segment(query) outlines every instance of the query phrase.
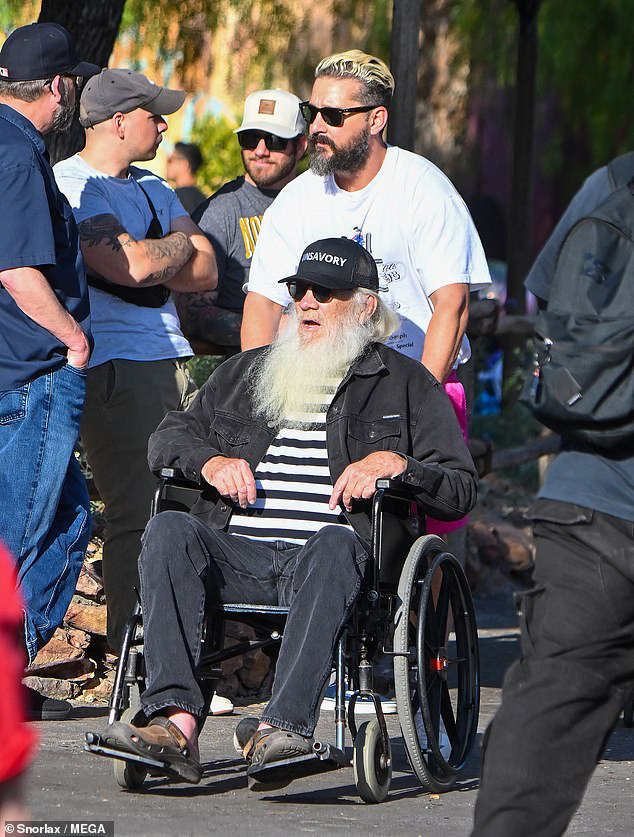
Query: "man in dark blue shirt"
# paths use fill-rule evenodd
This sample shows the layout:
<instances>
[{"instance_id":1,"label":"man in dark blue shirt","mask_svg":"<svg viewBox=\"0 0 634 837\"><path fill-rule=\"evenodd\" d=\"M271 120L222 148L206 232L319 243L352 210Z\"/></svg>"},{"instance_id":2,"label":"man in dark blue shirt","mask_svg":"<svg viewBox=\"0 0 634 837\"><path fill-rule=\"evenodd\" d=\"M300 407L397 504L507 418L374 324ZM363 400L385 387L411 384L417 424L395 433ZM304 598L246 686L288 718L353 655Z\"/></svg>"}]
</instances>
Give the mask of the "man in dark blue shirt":
<instances>
[{"instance_id":1,"label":"man in dark blue shirt","mask_svg":"<svg viewBox=\"0 0 634 837\"><path fill-rule=\"evenodd\" d=\"M55 23L37 23L14 30L0 50L0 184L4 210L0 241L0 536L17 562L19 582L25 605L24 639L30 662L61 623L75 588L89 536L90 518L86 486L74 456L85 389L85 373L91 349L89 306L84 269L71 207L57 188L41 135L67 128L73 116L78 83L99 70L97 66L79 61L70 33ZM31 718L51 719L68 716L70 705L31 693Z\"/></svg>"}]
</instances>

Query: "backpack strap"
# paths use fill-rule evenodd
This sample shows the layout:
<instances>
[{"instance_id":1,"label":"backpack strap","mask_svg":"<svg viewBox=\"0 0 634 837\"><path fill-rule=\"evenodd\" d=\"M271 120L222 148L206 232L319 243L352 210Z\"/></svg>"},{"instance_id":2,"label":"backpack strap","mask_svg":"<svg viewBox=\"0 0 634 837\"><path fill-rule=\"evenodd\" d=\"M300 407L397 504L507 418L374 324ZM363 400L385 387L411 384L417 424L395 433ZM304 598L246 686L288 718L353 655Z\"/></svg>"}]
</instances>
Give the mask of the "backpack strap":
<instances>
[{"instance_id":1,"label":"backpack strap","mask_svg":"<svg viewBox=\"0 0 634 837\"><path fill-rule=\"evenodd\" d=\"M608 175L611 188L615 190L623 186L627 185L634 176L634 150L619 156L611 161L608 165Z\"/></svg>"}]
</instances>

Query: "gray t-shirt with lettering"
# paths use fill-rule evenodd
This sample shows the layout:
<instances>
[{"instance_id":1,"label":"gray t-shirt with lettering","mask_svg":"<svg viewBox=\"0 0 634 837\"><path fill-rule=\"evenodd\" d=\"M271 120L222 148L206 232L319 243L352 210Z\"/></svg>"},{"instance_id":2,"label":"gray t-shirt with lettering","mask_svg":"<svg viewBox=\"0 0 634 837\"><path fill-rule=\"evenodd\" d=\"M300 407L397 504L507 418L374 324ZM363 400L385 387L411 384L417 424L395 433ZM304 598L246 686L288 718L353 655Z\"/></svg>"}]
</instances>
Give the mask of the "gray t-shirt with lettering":
<instances>
[{"instance_id":1,"label":"gray t-shirt with lettering","mask_svg":"<svg viewBox=\"0 0 634 837\"><path fill-rule=\"evenodd\" d=\"M247 282L252 256L258 236L263 215L278 193L259 189L246 181L243 175L225 184L194 212L193 219L207 235L215 250L219 276L217 306L237 312L242 312L245 296L242 287Z\"/></svg>"}]
</instances>

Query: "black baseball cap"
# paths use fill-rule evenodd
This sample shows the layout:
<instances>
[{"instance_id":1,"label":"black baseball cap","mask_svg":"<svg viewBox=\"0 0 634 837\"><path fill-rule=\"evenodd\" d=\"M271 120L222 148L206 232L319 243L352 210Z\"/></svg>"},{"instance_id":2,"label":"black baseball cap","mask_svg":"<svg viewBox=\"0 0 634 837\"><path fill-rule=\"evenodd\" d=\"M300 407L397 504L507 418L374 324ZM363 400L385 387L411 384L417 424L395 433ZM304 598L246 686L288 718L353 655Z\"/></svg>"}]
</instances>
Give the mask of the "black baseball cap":
<instances>
[{"instance_id":1,"label":"black baseball cap","mask_svg":"<svg viewBox=\"0 0 634 837\"><path fill-rule=\"evenodd\" d=\"M181 107L186 97L186 91L167 88L157 85L142 74L123 68L110 69L106 68L89 80L83 89L80 101L79 121L83 127L87 128L110 119L116 112L127 113L139 108L158 116L172 114Z\"/></svg>"},{"instance_id":2,"label":"black baseball cap","mask_svg":"<svg viewBox=\"0 0 634 837\"><path fill-rule=\"evenodd\" d=\"M100 69L97 65L80 60L70 32L60 24L51 22L30 24L17 28L7 38L0 51L0 78L9 81L27 81L52 78L57 75L71 75L88 77L98 73Z\"/></svg>"},{"instance_id":3,"label":"black baseball cap","mask_svg":"<svg viewBox=\"0 0 634 837\"><path fill-rule=\"evenodd\" d=\"M342 289L363 288L378 292L379 286L378 270L375 261L367 250L351 239L343 237L318 240L305 248L295 275L279 280L279 284L298 280L323 286L332 289Z\"/></svg>"}]
</instances>

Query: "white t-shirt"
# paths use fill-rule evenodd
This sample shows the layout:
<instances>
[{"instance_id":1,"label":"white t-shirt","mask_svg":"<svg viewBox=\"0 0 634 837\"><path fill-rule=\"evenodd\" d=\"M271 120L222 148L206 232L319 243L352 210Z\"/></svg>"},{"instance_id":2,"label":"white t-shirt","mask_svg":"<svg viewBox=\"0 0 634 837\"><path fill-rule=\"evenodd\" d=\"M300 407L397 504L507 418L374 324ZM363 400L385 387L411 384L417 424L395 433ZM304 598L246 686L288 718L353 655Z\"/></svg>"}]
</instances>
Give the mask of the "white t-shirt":
<instances>
[{"instance_id":1,"label":"white t-shirt","mask_svg":"<svg viewBox=\"0 0 634 837\"><path fill-rule=\"evenodd\" d=\"M109 176L90 167L78 154L55 165L54 171L59 188L70 201L77 224L97 215L113 214L135 240L143 239L152 220L152 215L148 202L139 185L138 180L151 199L164 233L169 233L173 219L183 216L189 217L171 187L161 178L146 170L131 166L128 178L124 179ZM91 319L95 345L90 362L91 368L114 358L141 361L160 360L190 356L194 353L181 331L177 312L171 299L159 308L144 307L125 302L112 294L90 286Z\"/></svg>"},{"instance_id":2,"label":"white t-shirt","mask_svg":"<svg viewBox=\"0 0 634 837\"><path fill-rule=\"evenodd\" d=\"M433 312L429 295L448 284L466 283L476 290L490 283L486 259L476 230L464 202L447 177L428 160L411 152L390 146L378 174L361 190L350 192L339 189L332 176L320 177L309 171L299 176L285 187L265 214L252 262L247 290L256 292L285 307L290 301L286 286L278 284L278 280L295 274L304 247L318 239L335 236L345 236L356 240L372 253L377 262L381 287L387 291L381 296L395 309L401 320L400 327L388 340L388 345L417 360L421 359L425 334ZM466 336L458 360L463 363L471 355Z\"/></svg>"}]
</instances>

